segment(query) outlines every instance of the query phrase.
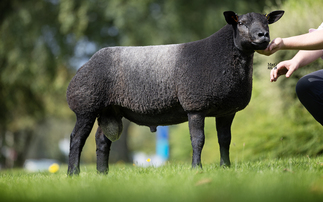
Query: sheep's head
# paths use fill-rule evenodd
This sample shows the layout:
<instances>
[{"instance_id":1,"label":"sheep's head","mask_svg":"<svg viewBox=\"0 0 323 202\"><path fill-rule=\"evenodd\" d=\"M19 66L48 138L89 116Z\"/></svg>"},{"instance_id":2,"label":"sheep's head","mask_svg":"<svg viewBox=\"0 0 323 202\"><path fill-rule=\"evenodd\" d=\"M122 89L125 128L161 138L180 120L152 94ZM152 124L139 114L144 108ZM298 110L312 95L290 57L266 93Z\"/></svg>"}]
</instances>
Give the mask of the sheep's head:
<instances>
[{"instance_id":1,"label":"sheep's head","mask_svg":"<svg viewBox=\"0 0 323 202\"><path fill-rule=\"evenodd\" d=\"M239 49L243 51L248 51L261 50L265 49L268 45L270 41L269 31L268 24L271 24L279 20L283 15L285 11L274 11L270 13L265 15L257 13L249 13L239 16L231 11L227 11L223 13L228 24L232 25L234 32L234 40L235 46Z\"/></svg>"}]
</instances>

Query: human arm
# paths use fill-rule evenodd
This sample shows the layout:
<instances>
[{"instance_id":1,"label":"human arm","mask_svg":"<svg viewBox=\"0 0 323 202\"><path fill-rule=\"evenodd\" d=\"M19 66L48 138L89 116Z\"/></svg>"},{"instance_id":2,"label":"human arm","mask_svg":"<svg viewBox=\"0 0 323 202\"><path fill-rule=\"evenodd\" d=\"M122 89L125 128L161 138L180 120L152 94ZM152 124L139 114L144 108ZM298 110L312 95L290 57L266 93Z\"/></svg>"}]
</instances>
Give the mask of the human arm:
<instances>
[{"instance_id":1,"label":"human arm","mask_svg":"<svg viewBox=\"0 0 323 202\"><path fill-rule=\"evenodd\" d=\"M257 50L258 53L263 54L268 56L274 53L279 50L316 50L323 49L323 29L313 32L309 33L286 38L277 38L273 40L265 50Z\"/></svg>"}]
</instances>

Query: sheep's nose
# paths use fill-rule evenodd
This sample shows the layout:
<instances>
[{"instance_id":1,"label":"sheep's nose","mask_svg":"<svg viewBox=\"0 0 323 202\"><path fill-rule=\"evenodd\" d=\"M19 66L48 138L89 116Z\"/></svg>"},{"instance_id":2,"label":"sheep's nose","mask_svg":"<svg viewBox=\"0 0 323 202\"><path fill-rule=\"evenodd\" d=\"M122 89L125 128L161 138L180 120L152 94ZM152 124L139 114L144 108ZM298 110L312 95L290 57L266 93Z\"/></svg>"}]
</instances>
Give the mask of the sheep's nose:
<instances>
[{"instance_id":1,"label":"sheep's nose","mask_svg":"<svg viewBox=\"0 0 323 202\"><path fill-rule=\"evenodd\" d=\"M262 38L261 37L269 38L269 33L267 32L258 32L258 37Z\"/></svg>"},{"instance_id":2,"label":"sheep's nose","mask_svg":"<svg viewBox=\"0 0 323 202\"><path fill-rule=\"evenodd\" d=\"M269 32L267 31L259 31L255 33L255 35L256 41L261 42L268 42L270 41Z\"/></svg>"}]
</instances>

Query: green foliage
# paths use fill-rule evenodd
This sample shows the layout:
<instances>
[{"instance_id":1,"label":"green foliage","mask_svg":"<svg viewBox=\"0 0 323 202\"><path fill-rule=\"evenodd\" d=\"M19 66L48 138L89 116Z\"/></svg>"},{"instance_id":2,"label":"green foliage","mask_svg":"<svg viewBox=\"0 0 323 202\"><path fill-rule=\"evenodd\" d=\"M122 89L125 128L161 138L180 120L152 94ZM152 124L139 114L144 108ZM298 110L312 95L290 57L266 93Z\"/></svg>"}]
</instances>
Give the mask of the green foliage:
<instances>
[{"instance_id":1,"label":"green foliage","mask_svg":"<svg viewBox=\"0 0 323 202\"><path fill-rule=\"evenodd\" d=\"M81 176L66 177L66 166L62 167L58 173L52 174L48 172L30 173L20 170L4 171L0 172L0 193L3 201L99 201L105 200L114 201L242 201L266 201L270 202L275 201L279 202L294 201L322 201L323 197L322 180L323 158L302 158L295 158L235 163L231 169L225 169L213 164L205 165L203 170L192 170L189 164L176 164L170 163L162 167L157 168L151 167L145 168L129 165L111 165L108 176L96 174L95 166L81 166Z\"/></svg>"},{"instance_id":2,"label":"green foliage","mask_svg":"<svg viewBox=\"0 0 323 202\"><path fill-rule=\"evenodd\" d=\"M55 28L58 24L56 20L57 15L57 11L49 1L39 1L35 2L27 1L23 2L12 0L14 1L2 1L1 11L6 10L1 17L0 22L0 93L1 97L0 102L1 109L0 128L0 146L3 150L0 154L0 166L13 167L13 160L17 161L16 165L21 166L34 136L34 131L37 126L41 124L45 117L53 116L70 116L65 100L65 90L67 86L67 82L71 77L71 72L64 64L62 55L68 51L62 46L60 38L62 36L56 33ZM15 155L8 155L10 153Z\"/></svg>"}]
</instances>

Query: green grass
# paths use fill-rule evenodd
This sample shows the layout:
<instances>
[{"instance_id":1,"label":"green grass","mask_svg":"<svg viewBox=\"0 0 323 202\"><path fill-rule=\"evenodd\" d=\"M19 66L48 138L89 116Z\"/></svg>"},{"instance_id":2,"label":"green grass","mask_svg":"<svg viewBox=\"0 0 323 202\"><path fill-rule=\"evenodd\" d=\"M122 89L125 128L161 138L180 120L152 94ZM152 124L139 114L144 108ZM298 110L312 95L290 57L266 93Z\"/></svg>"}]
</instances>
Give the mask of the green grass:
<instances>
[{"instance_id":1,"label":"green grass","mask_svg":"<svg viewBox=\"0 0 323 202\"><path fill-rule=\"evenodd\" d=\"M204 165L203 170L191 170L190 164L169 163L165 166L157 168L151 167L145 168L129 165L111 165L108 176L96 174L95 166L81 166L81 176L66 177L66 167L62 167L58 173L52 174L47 172L29 173L22 170L9 170L0 172L0 201L97 201L101 200L108 201L229 201L294 201L323 201L323 157L313 158L299 157L295 158L257 161L253 162L234 163L230 169L213 164Z\"/></svg>"}]
</instances>

